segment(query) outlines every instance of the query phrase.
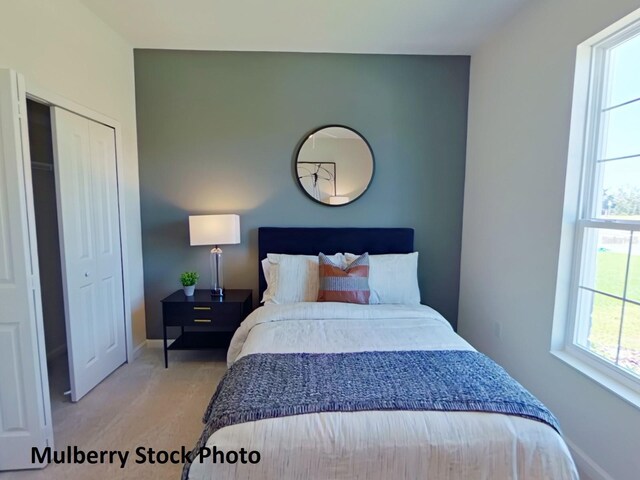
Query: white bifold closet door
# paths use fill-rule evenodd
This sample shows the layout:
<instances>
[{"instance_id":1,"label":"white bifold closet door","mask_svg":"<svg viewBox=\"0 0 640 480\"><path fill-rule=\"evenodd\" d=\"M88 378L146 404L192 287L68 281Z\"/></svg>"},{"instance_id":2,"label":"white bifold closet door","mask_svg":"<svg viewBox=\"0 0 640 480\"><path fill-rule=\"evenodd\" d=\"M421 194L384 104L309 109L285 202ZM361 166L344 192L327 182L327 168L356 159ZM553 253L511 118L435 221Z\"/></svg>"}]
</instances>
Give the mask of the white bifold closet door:
<instances>
[{"instance_id":1,"label":"white bifold closet door","mask_svg":"<svg viewBox=\"0 0 640 480\"><path fill-rule=\"evenodd\" d=\"M54 106L52 110L56 181L66 317L67 345L69 357L71 392L72 401L77 401L126 361L124 317L122 264L119 223L115 139L114 129Z\"/></svg>"},{"instance_id":2,"label":"white bifold closet door","mask_svg":"<svg viewBox=\"0 0 640 480\"><path fill-rule=\"evenodd\" d=\"M32 191L25 186L31 185L29 148L27 128L26 100L22 78L12 71L0 68L0 470L38 468L31 463L31 448L52 445L52 433L46 362L41 320L42 316L38 272L35 237L32 233L35 229Z\"/></svg>"}]
</instances>

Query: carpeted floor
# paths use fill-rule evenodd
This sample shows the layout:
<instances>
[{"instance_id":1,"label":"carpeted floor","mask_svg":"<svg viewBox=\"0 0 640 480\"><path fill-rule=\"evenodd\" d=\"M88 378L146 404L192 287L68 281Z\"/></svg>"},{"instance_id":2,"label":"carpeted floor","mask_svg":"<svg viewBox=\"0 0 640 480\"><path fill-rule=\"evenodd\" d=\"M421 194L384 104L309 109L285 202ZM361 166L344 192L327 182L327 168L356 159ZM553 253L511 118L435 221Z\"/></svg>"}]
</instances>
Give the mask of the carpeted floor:
<instances>
[{"instance_id":1,"label":"carpeted floor","mask_svg":"<svg viewBox=\"0 0 640 480\"><path fill-rule=\"evenodd\" d=\"M126 450L131 452L126 469L120 469L119 463L102 465L50 465L41 470L0 473L0 480L146 479L180 479L181 465L163 465L135 464L135 450L140 446L157 450L179 450L182 445L192 449L202 430L201 417L216 386L226 369L225 353L221 351L182 352L170 352L169 369L164 368L161 349L149 348L133 363L123 365L77 403L72 403L62 393L68 386L64 365L51 365L50 370L55 448L59 450L75 445L84 450Z\"/></svg>"}]
</instances>

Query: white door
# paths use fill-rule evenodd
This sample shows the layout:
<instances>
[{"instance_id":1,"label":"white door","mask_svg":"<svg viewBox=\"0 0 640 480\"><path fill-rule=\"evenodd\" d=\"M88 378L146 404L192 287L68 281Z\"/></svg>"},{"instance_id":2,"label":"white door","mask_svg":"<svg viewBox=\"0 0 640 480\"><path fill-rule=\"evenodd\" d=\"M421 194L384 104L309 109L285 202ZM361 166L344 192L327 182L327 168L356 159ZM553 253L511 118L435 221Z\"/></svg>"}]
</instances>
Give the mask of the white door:
<instances>
[{"instance_id":1,"label":"white door","mask_svg":"<svg viewBox=\"0 0 640 480\"><path fill-rule=\"evenodd\" d=\"M53 128L56 181L64 286L67 332L72 400L77 401L126 361L122 267L120 241L115 144L115 133L113 129L60 108L53 107Z\"/></svg>"},{"instance_id":2,"label":"white door","mask_svg":"<svg viewBox=\"0 0 640 480\"><path fill-rule=\"evenodd\" d=\"M0 69L0 470L36 468L42 465L31 463L31 447L52 446L51 418L43 334L34 221L29 161L26 102L22 79L15 72Z\"/></svg>"}]
</instances>

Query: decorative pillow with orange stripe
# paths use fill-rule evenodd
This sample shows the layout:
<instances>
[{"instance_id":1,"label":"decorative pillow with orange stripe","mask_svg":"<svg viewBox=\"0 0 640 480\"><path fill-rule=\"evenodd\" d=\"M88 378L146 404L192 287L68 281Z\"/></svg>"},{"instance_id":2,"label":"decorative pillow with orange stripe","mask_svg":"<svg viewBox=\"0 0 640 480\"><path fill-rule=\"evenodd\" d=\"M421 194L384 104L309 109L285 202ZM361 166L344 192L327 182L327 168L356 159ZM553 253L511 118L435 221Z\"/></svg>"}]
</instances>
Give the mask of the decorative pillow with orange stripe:
<instances>
[{"instance_id":1,"label":"decorative pillow with orange stripe","mask_svg":"<svg viewBox=\"0 0 640 480\"><path fill-rule=\"evenodd\" d=\"M340 266L336 265L324 254L320 252L319 257L319 287L318 302L335 302L365 304L369 303L370 292L368 279L369 275L369 257L368 253L364 253L352 262L344 269Z\"/></svg>"}]
</instances>

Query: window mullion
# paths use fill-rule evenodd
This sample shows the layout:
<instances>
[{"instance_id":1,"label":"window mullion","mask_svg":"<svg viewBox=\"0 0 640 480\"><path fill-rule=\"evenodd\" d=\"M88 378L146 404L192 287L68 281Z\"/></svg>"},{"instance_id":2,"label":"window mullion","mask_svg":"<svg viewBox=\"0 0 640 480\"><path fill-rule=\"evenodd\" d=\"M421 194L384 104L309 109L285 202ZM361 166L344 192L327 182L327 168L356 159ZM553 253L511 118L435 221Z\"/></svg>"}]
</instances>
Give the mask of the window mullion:
<instances>
[{"instance_id":1,"label":"window mullion","mask_svg":"<svg viewBox=\"0 0 640 480\"><path fill-rule=\"evenodd\" d=\"M580 219L577 223L583 228L606 229L613 230L636 231L640 231L640 221L634 221L612 220L606 219Z\"/></svg>"},{"instance_id":2,"label":"window mullion","mask_svg":"<svg viewBox=\"0 0 640 480\"><path fill-rule=\"evenodd\" d=\"M596 163L604 163L613 161L630 159L640 157L640 153L636 153L638 154L632 154L623 156L608 158L604 158L598 159L597 158Z\"/></svg>"},{"instance_id":3,"label":"window mullion","mask_svg":"<svg viewBox=\"0 0 640 480\"><path fill-rule=\"evenodd\" d=\"M636 99L629 100L619 104L608 107L606 107L602 108L601 112L604 113L608 112L612 110L632 104L636 102L640 101L640 98L634 98Z\"/></svg>"},{"instance_id":4,"label":"window mullion","mask_svg":"<svg viewBox=\"0 0 640 480\"><path fill-rule=\"evenodd\" d=\"M626 301L633 304L638 304L638 303L626 298L612 294L596 289L582 285L579 285L578 288L587 291L597 294L605 296L613 299L622 301Z\"/></svg>"},{"instance_id":5,"label":"window mullion","mask_svg":"<svg viewBox=\"0 0 640 480\"><path fill-rule=\"evenodd\" d=\"M628 253L625 271L625 275L623 291L622 297L623 297L619 331L617 345L616 359L615 363L618 364L619 360L621 345L622 331L623 333L624 318L626 303L628 282L631 259L632 248L633 244L633 236L634 232L632 230L630 233Z\"/></svg>"},{"instance_id":6,"label":"window mullion","mask_svg":"<svg viewBox=\"0 0 640 480\"><path fill-rule=\"evenodd\" d=\"M617 343L615 363L617 366L619 363L620 352L621 346L621 340L623 328L625 310L626 302L622 301L621 313L619 330Z\"/></svg>"}]
</instances>

